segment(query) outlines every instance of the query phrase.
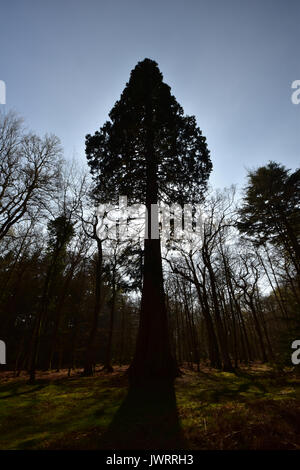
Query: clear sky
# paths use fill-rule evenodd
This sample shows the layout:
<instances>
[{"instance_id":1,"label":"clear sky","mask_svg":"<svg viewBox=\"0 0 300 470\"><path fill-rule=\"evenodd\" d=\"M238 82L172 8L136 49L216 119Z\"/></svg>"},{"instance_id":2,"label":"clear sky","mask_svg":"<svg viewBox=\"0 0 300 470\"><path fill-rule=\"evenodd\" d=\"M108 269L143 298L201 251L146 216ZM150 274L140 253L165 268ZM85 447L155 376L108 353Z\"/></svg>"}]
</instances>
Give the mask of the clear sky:
<instances>
[{"instance_id":1,"label":"clear sky","mask_svg":"<svg viewBox=\"0 0 300 470\"><path fill-rule=\"evenodd\" d=\"M39 133L54 132L62 141L66 158L78 157L84 162L84 138L87 133L92 133L104 123L115 101L119 98L131 71L138 61L148 57L157 61L167 83L187 114L193 114L207 139L214 167L210 182L217 188L233 184L244 185L246 170L265 163L270 159L281 162L293 169L300 166L300 106L291 103L291 85L294 80L300 80L300 0L292 0L58 0L0 0L0 80L5 80L7 89L6 110L13 108L24 117L29 128Z\"/></svg>"}]
</instances>

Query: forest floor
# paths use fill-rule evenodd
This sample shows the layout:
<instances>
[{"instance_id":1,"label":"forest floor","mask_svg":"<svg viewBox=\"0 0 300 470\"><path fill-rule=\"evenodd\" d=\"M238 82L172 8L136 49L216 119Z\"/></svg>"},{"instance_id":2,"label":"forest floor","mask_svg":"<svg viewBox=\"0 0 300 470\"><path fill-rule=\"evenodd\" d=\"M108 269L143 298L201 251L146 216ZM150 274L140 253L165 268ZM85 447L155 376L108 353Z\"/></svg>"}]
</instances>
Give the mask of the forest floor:
<instances>
[{"instance_id":1,"label":"forest floor","mask_svg":"<svg viewBox=\"0 0 300 470\"><path fill-rule=\"evenodd\" d=\"M80 371L73 371L69 378L66 371L39 373L35 384L29 386L25 374L15 379L9 371L0 373L0 449L99 449L140 448L225 449L300 449L300 378L291 372L277 373L266 366L256 364L250 368L244 368L234 373L221 372L204 367L198 372L183 368L183 375L176 380L174 398L168 393L168 399L158 390L137 396L128 394L128 383L125 373L126 367L116 367L113 373L96 372L95 377L80 377Z\"/></svg>"}]
</instances>

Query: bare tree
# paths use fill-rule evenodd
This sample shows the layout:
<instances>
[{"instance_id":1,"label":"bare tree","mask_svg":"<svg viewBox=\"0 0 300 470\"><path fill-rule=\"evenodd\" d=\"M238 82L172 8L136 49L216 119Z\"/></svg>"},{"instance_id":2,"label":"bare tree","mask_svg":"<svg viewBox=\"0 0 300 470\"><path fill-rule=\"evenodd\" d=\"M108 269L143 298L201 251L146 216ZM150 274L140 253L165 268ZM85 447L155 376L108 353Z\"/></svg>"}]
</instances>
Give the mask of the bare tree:
<instances>
[{"instance_id":1,"label":"bare tree","mask_svg":"<svg viewBox=\"0 0 300 470\"><path fill-rule=\"evenodd\" d=\"M59 139L53 135L46 135L43 139L31 133L25 134L21 119L10 113L6 115L0 115L0 241L10 232L14 226L18 222L28 213L42 212L51 205L51 199L56 192L60 184L62 159Z\"/></svg>"}]
</instances>

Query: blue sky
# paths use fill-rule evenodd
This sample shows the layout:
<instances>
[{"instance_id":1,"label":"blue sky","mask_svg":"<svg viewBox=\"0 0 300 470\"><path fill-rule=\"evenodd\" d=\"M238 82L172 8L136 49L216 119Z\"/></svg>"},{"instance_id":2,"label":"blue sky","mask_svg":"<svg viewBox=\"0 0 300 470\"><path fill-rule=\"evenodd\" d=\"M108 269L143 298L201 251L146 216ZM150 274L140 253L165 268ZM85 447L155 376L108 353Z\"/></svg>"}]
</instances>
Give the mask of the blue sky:
<instances>
[{"instance_id":1,"label":"blue sky","mask_svg":"<svg viewBox=\"0 0 300 470\"><path fill-rule=\"evenodd\" d=\"M115 101L119 98L131 71L138 61L148 57L157 61L167 83L187 114L193 114L207 139L214 168L210 180L213 186L222 188L231 184L244 185L246 171L270 160L278 161L293 169L299 166L300 132L300 106L291 103L291 85L294 80L300 80L300 2L296 0L225 0L138 0L42 0L3 0L0 9L0 79L6 82L7 91L6 110L14 109L23 116L29 128L39 133L55 133L62 141L66 158L70 159L74 156L84 162L84 138L87 133L92 133L104 123Z\"/></svg>"}]
</instances>

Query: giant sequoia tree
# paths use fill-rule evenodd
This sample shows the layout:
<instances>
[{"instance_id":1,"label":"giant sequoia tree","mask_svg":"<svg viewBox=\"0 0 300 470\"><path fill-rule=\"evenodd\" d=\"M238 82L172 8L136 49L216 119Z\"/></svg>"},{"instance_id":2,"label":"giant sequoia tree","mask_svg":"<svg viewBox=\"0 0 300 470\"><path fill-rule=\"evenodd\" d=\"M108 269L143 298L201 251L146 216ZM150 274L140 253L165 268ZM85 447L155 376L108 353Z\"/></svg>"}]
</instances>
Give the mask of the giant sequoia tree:
<instances>
[{"instance_id":1,"label":"giant sequoia tree","mask_svg":"<svg viewBox=\"0 0 300 470\"><path fill-rule=\"evenodd\" d=\"M136 65L120 98L110 112L110 120L92 136L86 135L86 151L88 162L95 180L95 197L98 202L117 202L119 195L127 195L130 203L144 203L148 212L148 235L144 243L143 283L140 324L135 355L130 368L130 376L133 381L139 381L145 378L173 378L178 371L171 354L168 333L167 317L164 294L160 239L151 239L151 225L157 223L157 214L153 216L150 211L151 205L162 201L169 204L197 203L202 200L207 181L212 167L205 139L197 125L194 116L184 116L183 110L170 91L170 87L164 83L162 75L156 63L148 58Z\"/></svg>"}]
</instances>

